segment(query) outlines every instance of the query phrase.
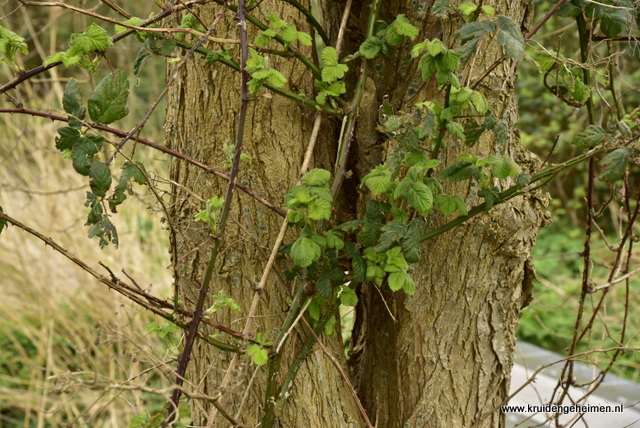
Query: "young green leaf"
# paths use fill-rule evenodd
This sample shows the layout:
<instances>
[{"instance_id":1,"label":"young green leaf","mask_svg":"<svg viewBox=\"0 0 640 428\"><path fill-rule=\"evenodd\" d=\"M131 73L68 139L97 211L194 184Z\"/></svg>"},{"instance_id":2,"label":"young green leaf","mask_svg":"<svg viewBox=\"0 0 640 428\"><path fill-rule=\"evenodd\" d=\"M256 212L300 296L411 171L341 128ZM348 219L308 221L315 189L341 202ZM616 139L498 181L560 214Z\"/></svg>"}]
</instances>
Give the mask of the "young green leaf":
<instances>
[{"instance_id":1,"label":"young green leaf","mask_svg":"<svg viewBox=\"0 0 640 428\"><path fill-rule=\"evenodd\" d=\"M383 51L384 47L384 42L376 36L371 36L364 41L359 47L359 51L361 55L368 59L372 59L384 53Z\"/></svg>"},{"instance_id":2,"label":"young green leaf","mask_svg":"<svg viewBox=\"0 0 640 428\"><path fill-rule=\"evenodd\" d=\"M304 185L309 186L323 186L327 185L330 179L331 175L329 171L322 169L316 168L311 170L302 176L301 181Z\"/></svg>"},{"instance_id":3,"label":"young green leaf","mask_svg":"<svg viewBox=\"0 0 640 428\"><path fill-rule=\"evenodd\" d=\"M419 33L419 30L407 20L405 14L398 14L394 22L390 25L399 35L408 37L412 40L416 40L415 39Z\"/></svg>"},{"instance_id":4,"label":"young green leaf","mask_svg":"<svg viewBox=\"0 0 640 428\"><path fill-rule=\"evenodd\" d=\"M388 280L389 287L393 291L397 291L401 289L408 295L413 295L415 292L415 284L413 280L408 273L402 271L390 273Z\"/></svg>"},{"instance_id":5,"label":"young green leaf","mask_svg":"<svg viewBox=\"0 0 640 428\"><path fill-rule=\"evenodd\" d=\"M342 78L348 70L348 66L344 64L338 64L338 56L337 52L334 48L329 46L323 49L321 56L324 65L322 69L322 80L326 82L330 83Z\"/></svg>"},{"instance_id":6,"label":"young green leaf","mask_svg":"<svg viewBox=\"0 0 640 428\"><path fill-rule=\"evenodd\" d=\"M458 7L459 10L467 17L472 14L477 10L478 6L472 3L468 2L462 2Z\"/></svg>"},{"instance_id":7,"label":"young green leaf","mask_svg":"<svg viewBox=\"0 0 640 428\"><path fill-rule=\"evenodd\" d=\"M351 307L355 307L358 302L358 298L356 294L355 290L346 285L341 285L339 293L339 298L342 305Z\"/></svg>"},{"instance_id":8,"label":"young green leaf","mask_svg":"<svg viewBox=\"0 0 640 428\"><path fill-rule=\"evenodd\" d=\"M128 109L126 104L129 93L129 82L126 74L121 70L117 70L116 72L108 75L98 84L88 101L88 106L89 114L92 120L97 123L108 124L125 117L128 113Z\"/></svg>"},{"instance_id":9,"label":"young green leaf","mask_svg":"<svg viewBox=\"0 0 640 428\"><path fill-rule=\"evenodd\" d=\"M331 207L331 203L322 199L315 198L310 201L311 202L307 205L309 218L313 220L329 220L331 216L332 211Z\"/></svg>"},{"instance_id":10,"label":"young green leaf","mask_svg":"<svg viewBox=\"0 0 640 428\"><path fill-rule=\"evenodd\" d=\"M385 266L384 270L387 272L393 272L406 271L408 268L408 264L404 257L401 247L397 246L386 251L385 256L386 254Z\"/></svg>"},{"instance_id":11,"label":"young green leaf","mask_svg":"<svg viewBox=\"0 0 640 428\"><path fill-rule=\"evenodd\" d=\"M4 62L15 70L19 69L18 65L15 62L15 54L19 51L24 54L28 54L28 47L26 43L24 43L24 38L0 25L0 54L4 54L0 57L0 61Z\"/></svg>"},{"instance_id":12,"label":"young green leaf","mask_svg":"<svg viewBox=\"0 0 640 428\"><path fill-rule=\"evenodd\" d=\"M429 187L419 180L411 184L406 193L406 198L409 204L418 211L419 214L426 217L433 205L433 195Z\"/></svg>"},{"instance_id":13,"label":"young green leaf","mask_svg":"<svg viewBox=\"0 0 640 428\"><path fill-rule=\"evenodd\" d=\"M298 266L303 267L307 267L320 258L322 251L321 247L312 238L304 236L296 240L291 248L291 257Z\"/></svg>"},{"instance_id":14,"label":"young green leaf","mask_svg":"<svg viewBox=\"0 0 640 428\"><path fill-rule=\"evenodd\" d=\"M438 209L446 216L452 215L455 211L459 211L463 215L467 214L466 204L464 202L461 197L457 195L453 196L443 194L435 195L435 204Z\"/></svg>"},{"instance_id":15,"label":"young green leaf","mask_svg":"<svg viewBox=\"0 0 640 428\"><path fill-rule=\"evenodd\" d=\"M80 50L82 54L90 53L96 51L103 51L108 47L113 45L113 43L107 32L102 28L94 23L90 26L87 29L84 33L77 34L72 34L68 45L72 48L74 47Z\"/></svg>"},{"instance_id":16,"label":"young green leaf","mask_svg":"<svg viewBox=\"0 0 640 428\"><path fill-rule=\"evenodd\" d=\"M259 345L254 343L250 343L247 347L247 355L249 355L254 363L259 366L265 365L268 361L268 353L266 349Z\"/></svg>"}]
</instances>

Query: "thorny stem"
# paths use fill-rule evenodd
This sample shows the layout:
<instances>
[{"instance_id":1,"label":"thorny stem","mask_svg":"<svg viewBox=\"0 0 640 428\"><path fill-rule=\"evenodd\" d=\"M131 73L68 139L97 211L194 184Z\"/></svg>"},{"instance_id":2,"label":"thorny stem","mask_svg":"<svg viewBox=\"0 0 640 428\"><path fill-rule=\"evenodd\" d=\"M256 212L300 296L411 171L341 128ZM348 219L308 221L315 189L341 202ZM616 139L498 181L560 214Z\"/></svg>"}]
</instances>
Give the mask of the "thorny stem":
<instances>
[{"instance_id":1,"label":"thorny stem","mask_svg":"<svg viewBox=\"0 0 640 428\"><path fill-rule=\"evenodd\" d=\"M245 69L248 56L247 30L245 4L244 0L239 0L236 14L239 24L239 30L241 45L241 59L240 63L241 81L239 108L235 141L235 151L229 176L229 183L227 189L218 227L219 239L216 238L199 292L190 329L186 338L184 348L180 357L174 384L178 386L182 385L185 372L190 358L193 345L203 313L205 300L209 290L217 257L224 234L236 184L235 181L238 174L244 139L244 132L249 95L248 88L249 74ZM169 407L169 415L167 422L172 422L175 418L180 397L182 392L178 389L173 393Z\"/></svg>"},{"instance_id":2,"label":"thorny stem","mask_svg":"<svg viewBox=\"0 0 640 428\"><path fill-rule=\"evenodd\" d=\"M125 136L121 142L116 145L118 149L122 148L127 141L134 135L139 133L150 117L152 113L157 107L168 91L169 87L173 84L178 73L182 68L186 62L193 54L196 49L204 43L214 30L226 11L226 4L209 27L207 31L181 59L179 63L173 71L161 93L157 96L155 101L145 114L142 120L138 122L134 128ZM115 152L114 154L107 164L115 157Z\"/></svg>"},{"instance_id":3,"label":"thorny stem","mask_svg":"<svg viewBox=\"0 0 640 428\"><path fill-rule=\"evenodd\" d=\"M228 175L215 169L196 159L189 156L143 138L132 136L131 139L139 143L171 156L182 160L200 168L206 172L215 175L220 178L227 180L230 179ZM57 121L68 122L68 118L63 116L31 109L17 108L0 108L0 113L11 113L26 114L34 116L42 117ZM271 203L248 187L236 182L236 187L241 190L272 211L282 217L286 216L285 210ZM117 129L103 125L92 123L85 123L88 127L110 133L119 137L125 137L127 133Z\"/></svg>"},{"instance_id":4,"label":"thorny stem","mask_svg":"<svg viewBox=\"0 0 640 428\"><path fill-rule=\"evenodd\" d=\"M113 275L109 278L100 274L80 259L74 255L52 239L44 236L39 232L22 223L5 213L0 212L0 219L4 220L21 229L31 235L37 238L56 251L99 281L128 299L168 321L186 330L187 325L178 321L173 314L165 312L162 308L173 311L175 308L171 303L146 293L122 281ZM216 340L199 336L200 338L222 350L237 353L243 352L238 347ZM237 337L242 337L242 335L227 328L216 324L212 324L213 327ZM183 315L183 311L178 311Z\"/></svg>"},{"instance_id":5,"label":"thorny stem","mask_svg":"<svg viewBox=\"0 0 640 428\"><path fill-rule=\"evenodd\" d=\"M574 326L574 332L571 344L568 350L569 355L574 354L582 337L580 331L586 298L589 292L591 279L590 275L591 265L591 238L594 219L593 216L594 210L595 157L589 159L587 192L586 199L586 218L584 247L581 254L584 260L582 284L577 316ZM583 79L586 86L592 89L591 72L587 64L589 57L589 33L583 13L579 13L576 17L576 21L579 38L581 61L585 66L583 70ZM570 359L564 365L557 385L553 392L553 396L561 389L557 402L562 403L567 395L569 388L573 383L574 360ZM595 120L593 99L590 95L586 103L589 125L595 124ZM555 418L558 423L560 414L556 412Z\"/></svg>"},{"instance_id":6,"label":"thorny stem","mask_svg":"<svg viewBox=\"0 0 640 428\"><path fill-rule=\"evenodd\" d=\"M569 0L560 0L534 27L531 31L524 36L524 40L525 42L535 35L544 24L546 22L553 16L560 7ZM501 63L507 58L504 54L493 63L469 86L471 89L475 89L479 84L483 80Z\"/></svg>"},{"instance_id":7,"label":"thorny stem","mask_svg":"<svg viewBox=\"0 0 640 428\"><path fill-rule=\"evenodd\" d=\"M330 41L324 29L320 23L316 19L310 11L300 3L294 0L283 0L301 12L312 26L317 33L322 39L325 45L329 45Z\"/></svg>"},{"instance_id":8,"label":"thorny stem","mask_svg":"<svg viewBox=\"0 0 640 428\"><path fill-rule=\"evenodd\" d=\"M276 87L266 82L262 86L277 94L293 100L309 107L331 114L336 114L337 111L327 106L323 106L317 103L313 100L309 99L302 95L294 93L285 89ZM240 71L240 66L233 61L218 57L216 61L236 71ZM205 56L215 54L217 53L201 46L196 49L195 51ZM187 50L192 48L191 44L181 41L177 41L177 45Z\"/></svg>"},{"instance_id":9,"label":"thorny stem","mask_svg":"<svg viewBox=\"0 0 640 428\"><path fill-rule=\"evenodd\" d=\"M62 64L62 62L55 62L45 66L42 65L26 71L20 72L16 78L12 81L7 83L0 88L0 95L16 87L23 82L43 72ZM179 4L167 7L162 11L141 23L136 27L145 27L158 21L176 12L197 4L204 4L212 0L194 0L189 2ZM72 6L59 2L53 2L49 3L41 2L29 2L23 1L23 3L39 6L54 6L70 8ZM111 37L114 43L136 32L136 29L129 29ZM79 8L78 12L82 13L87 11Z\"/></svg>"}]
</instances>

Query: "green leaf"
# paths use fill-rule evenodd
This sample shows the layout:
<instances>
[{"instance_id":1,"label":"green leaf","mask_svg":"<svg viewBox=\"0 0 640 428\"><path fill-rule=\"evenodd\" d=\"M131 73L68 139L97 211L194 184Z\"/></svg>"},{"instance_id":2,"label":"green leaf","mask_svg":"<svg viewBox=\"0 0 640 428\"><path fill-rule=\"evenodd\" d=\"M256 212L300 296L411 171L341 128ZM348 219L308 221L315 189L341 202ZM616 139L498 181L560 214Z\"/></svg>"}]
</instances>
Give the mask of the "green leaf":
<instances>
[{"instance_id":1,"label":"green leaf","mask_svg":"<svg viewBox=\"0 0 640 428\"><path fill-rule=\"evenodd\" d=\"M466 16L468 16L472 14L477 10L478 6L472 3L468 2L462 2L458 7L459 10Z\"/></svg>"},{"instance_id":2,"label":"green leaf","mask_svg":"<svg viewBox=\"0 0 640 428\"><path fill-rule=\"evenodd\" d=\"M58 129L59 136L55 138L55 144L57 149L61 151L71 149L78 141L81 137L78 130L74 128L70 127L63 127Z\"/></svg>"},{"instance_id":3,"label":"green leaf","mask_svg":"<svg viewBox=\"0 0 640 428\"><path fill-rule=\"evenodd\" d=\"M345 242L341 239L343 235L341 231L334 230L323 232L326 239L328 249L329 248L332 249L340 250L344 248Z\"/></svg>"},{"instance_id":4,"label":"green leaf","mask_svg":"<svg viewBox=\"0 0 640 428\"><path fill-rule=\"evenodd\" d=\"M399 14L391 25L395 30L399 34L407 37L412 40L416 40L415 39L419 33L419 30L407 20L405 14Z\"/></svg>"},{"instance_id":5,"label":"green leaf","mask_svg":"<svg viewBox=\"0 0 640 428\"><path fill-rule=\"evenodd\" d=\"M307 205L309 218L313 220L322 220L320 219L328 220L330 219L332 211L330 202L317 198L315 198Z\"/></svg>"},{"instance_id":6,"label":"green leaf","mask_svg":"<svg viewBox=\"0 0 640 428\"><path fill-rule=\"evenodd\" d=\"M478 171L475 165L468 161L464 160L460 160L446 168L440 172L440 177L455 182L465 180L472 178L478 178Z\"/></svg>"},{"instance_id":7,"label":"green leaf","mask_svg":"<svg viewBox=\"0 0 640 428\"><path fill-rule=\"evenodd\" d=\"M415 284L413 280L408 273L402 271L398 272L390 273L388 280L389 287L393 291L397 291L401 289L408 295L413 295L415 291Z\"/></svg>"},{"instance_id":8,"label":"green leaf","mask_svg":"<svg viewBox=\"0 0 640 428\"><path fill-rule=\"evenodd\" d=\"M453 50L448 49L441 55L440 59L440 63L445 70L452 72L456 71L460 64L460 54Z\"/></svg>"},{"instance_id":9,"label":"green leaf","mask_svg":"<svg viewBox=\"0 0 640 428\"><path fill-rule=\"evenodd\" d=\"M363 184L366 185L373 194L376 195L387 192L391 187L392 183L391 178L391 172L387 165L379 165L363 178Z\"/></svg>"},{"instance_id":10,"label":"green leaf","mask_svg":"<svg viewBox=\"0 0 640 428\"><path fill-rule=\"evenodd\" d=\"M504 179L508 177L514 177L520 173L521 171L520 167L511 159L507 157L500 158L493 156L489 160L493 166L492 171L495 176L500 179Z\"/></svg>"},{"instance_id":11,"label":"green leaf","mask_svg":"<svg viewBox=\"0 0 640 428\"><path fill-rule=\"evenodd\" d=\"M331 291L331 283L329 278L325 276L325 277L320 278L316 284L316 289L321 296L325 298L326 298L330 297Z\"/></svg>"},{"instance_id":12,"label":"green leaf","mask_svg":"<svg viewBox=\"0 0 640 428\"><path fill-rule=\"evenodd\" d=\"M375 248L376 251L381 252L387 251L390 247L394 245L402 239L407 231L407 227L404 223L396 221L391 221L383 226L381 229L382 233L378 241L378 244Z\"/></svg>"},{"instance_id":13,"label":"green leaf","mask_svg":"<svg viewBox=\"0 0 640 428\"><path fill-rule=\"evenodd\" d=\"M92 192L96 195L100 197L104 197L111 186L112 180L111 174L108 166L101 162L95 161L91 163L89 172L90 180L90 185Z\"/></svg>"},{"instance_id":14,"label":"green leaf","mask_svg":"<svg viewBox=\"0 0 640 428\"><path fill-rule=\"evenodd\" d=\"M406 271L408 268L408 264L404 257L401 247L397 246L390 249L385 253L386 257L384 270L387 272L393 272Z\"/></svg>"},{"instance_id":15,"label":"green leaf","mask_svg":"<svg viewBox=\"0 0 640 428\"><path fill-rule=\"evenodd\" d=\"M615 37L621 34L623 30L628 29L633 18L629 12L625 10L618 10L604 7L604 14L600 21L600 27L607 37Z\"/></svg>"},{"instance_id":16,"label":"green leaf","mask_svg":"<svg viewBox=\"0 0 640 428\"><path fill-rule=\"evenodd\" d=\"M299 222L303 220L305 215L301 212L296 210L293 210L288 212L287 217L287 222L291 224L294 224Z\"/></svg>"},{"instance_id":17,"label":"green leaf","mask_svg":"<svg viewBox=\"0 0 640 428\"><path fill-rule=\"evenodd\" d=\"M366 271L367 267L366 262L361 256L357 255L354 257L352 257L352 263L353 273L354 279L360 282L366 280Z\"/></svg>"},{"instance_id":18,"label":"green leaf","mask_svg":"<svg viewBox=\"0 0 640 428\"><path fill-rule=\"evenodd\" d=\"M435 0L432 7L431 12L434 16L441 18L447 18L447 13L451 11L450 4L451 6L450 0Z\"/></svg>"},{"instance_id":19,"label":"green leaf","mask_svg":"<svg viewBox=\"0 0 640 428\"><path fill-rule=\"evenodd\" d=\"M118 185L116 186L113 194L109 200L109 204L111 211L115 213L117 206L121 204L126 198L126 192L129 188L129 182L132 177L138 184L146 184L146 171L143 164L137 162L135 163L128 163L124 165ZM202 211L196 216L196 220L200 220L208 222L209 216L206 211ZM202 218L198 218L200 214Z\"/></svg>"},{"instance_id":20,"label":"green leaf","mask_svg":"<svg viewBox=\"0 0 640 428\"><path fill-rule=\"evenodd\" d=\"M330 83L335 81L344 77L345 74L348 70L348 66L343 64L339 64L334 66L328 66L326 65L323 67L321 72L323 81Z\"/></svg>"},{"instance_id":21,"label":"green leaf","mask_svg":"<svg viewBox=\"0 0 640 428\"><path fill-rule=\"evenodd\" d=\"M476 144L486 129L485 127L479 124L474 120L468 120L465 124L464 129L465 141L464 141L467 146L472 147Z\"/></svg>"},{"instance_id":22,"label":"green leaf","mask_svg":"<svg viewBox=\"0 0 640 428\"><path fill-rule=\"evenodd\" d=\"M4 62L16 71L19 67L15 62L15 54L19 51L24 54L28 54L28 45L24 42L24 38L2 26L0 26L0 53L4 55L0 56L0 61Z\"/></svg>"},{"instance_id":23,"label":"green leaf","mask_svg":"<svg viewBox=\"0 0 640 428\"><path fill-rule=\"evenodd\" d=\"M127 24L135 26L139 26L144 21L142 18L134 16L124 21L123 20L123 24ZM115 29L117 34L121 33L127 30L126 26L115 24Z\"/></svg>"},{"instance_id":24,"label":"green leaf","mask_svg":"<svg viewBox=\"0 0 640 428\"><path fill-rule=\"evenodd\" d=\"M65 112L75 119L83 120L85 116L86 111L83 105L84 104L81 92L74 78L70 78L65 87L62 102L63 108Z\"/></svg>"},{"instance_id":25,"label":"green leaf","mask_svg":"<svg viewBox=\"0 0 640 428\"><path fill-rule=\"evenodd\" d=\"M4 229L8 226L8 224L7 220L3 219L0 219L0 235ZM0 213L3 212L4 212L2 206L0 206Z\"/></svg>"},{"instance_id":26,"label":"green leaf","mask_svg":"<svg viewBox=\"0 0 640 428\"><path fill-rule=\"evenodd\" d=\"M116 72L108 75L98 84L88 101L88 106L89 114L92 120L97 123L108 124L125 117L128 113L128 109L126 105L129 92L129 82L126 74L121 70L117 70Z\"/></svg>"},{"instance_id":27,"label":"green leaf","mask_svg":"<svg viewBox=\"0 0 640 428\"><path fill-rule=\"evenodd\" d=\"M378 56L383 51L384 42L376 36L371 36L364 41L359 47L359 51L361 55L368 59L372 59Z\"/></svg>"},{"instance_id":28,"label":"green leaf","mask_svg":"<svg viewBox=\"0 0 640 428\"><path fill-rule=\"evenodd\" d=\"M69 43L70 48L76 47L82 54L85 54L96 51L103 51L108 47L113 45L113 43L107 32L102 28L94 23L90 26L87 29L84 33L77 34L72 34Z\"/></svg>"},{"instance_id":29,"label":"green leaf","mask_svg":"<svg viewBox=\"0 0 640 428\"><path fill-rule=\"evenodd\" d=\"M257 344L251 343L247 346L247 355L249 355L254 363L259 366L265 365L268 361L268 352L261 346Z\"/></svg>"},{"instance_id":30,"label":"green leaf","mask_svg":"<svg viewBox=\"0 0 640 428\"><path fill-rule=\"evenodd\" d=\"M580 147L594 147L604 142L606 135L605 130L601 127L593 125L589 125L586 129L582 131L575 134L572 143Z\"/></svg>"},{"instance_id":31,"label":"green leaf","mask_svg":"<svg viewBox=\"0 0 640 428\"><path fill-rule=\"evenodd\" d=\"M312 39L310 35L304 32L297 31L297 40L304 46L311 46L312 44Z\"/></svg>"},{"instance_id":32,"label":"green leaf","mask_svg":"<svg viewBox=\"0 0 640 428\"><path fill-rule=\"evenodd\" d=\"M628 159L633 153L632 149L621 147L611 152L602 159L602 172L600 179L605 182L613 183L622 178L627 168Z\"/></svg>"},{"instance_id":33,"label":"green leaf","mask_svg":"<svg viewBox=\"0 0 640 428\"><path fill-rule=\"evenodd\" d=\"M291 249L291 257L298 266L303 267L307 267L320 258L322 251L320 246L310 237L302 237L295 241Z\"/></svg>"},{"instance_id":34,"label":"green leaf","mask_svg":"<svg viewBox=\"0 0 640 428\"><path fill-rule=\"evenodd\" d=\"M443 194L435 195L435 204L442 213L446 216L452 215L455 211L459 211L463 215L467 214L466 205L460 196L457 195L453 196Z\"/></svg>"},{"instance_id":35,"label":"green leaf","mask_svg":"<svg viewBox=\"0 0 640 428\"><path fill-rule=\"evenodd\" d=\"M447 122L446 127L449 133L453 136L458 138L463 139L465 138L464 129L459 123L451 121L452 122Z\"/></svg>"},{"instance_id":36,"label":"green leaf","mask_svg":"<svg viewBox=\"0 0 640 428\"><path fill-rule=\"evenodd\" d=\"M315 168L311 170L302 176L301 181L305 186L323 186L328 185L331 175L329 171L322 169Z\"/></svg>"},{"instance_id":37,"label":"green leaf","mask_svg":"<svg viewBox=\"0 0 640 428\"><path fill-rule=\"evenodd\" d=\"M285 27L287 26L287 22L279 17L278 15L274 14L269 14L268 13L267 18L272 24L271 26L276 29L280 29Z\"/></svg>"},{"instance_id":38,"label":"green leaf","mask_svg":"<svg viewBox=\"0 0 640 428\"><path fill-rule=\"evenodd\" d=\"M356 293L353 289L346 285L342 285L340 289L339 296L338 296L342 305L351 307L355 307L358 302L358 298Z\"/></svg>"},{"instance_id":39,"label":"green leaf","mask_svg":"<svg viewBox=\"0 0 640 428\"><path fill-rule=\"evenodd\" d=\"M412 183L410 187L407 189L406 198L409 204L419 212L423 216L427 216L433 204L433 196L431 190L423 182L417 181Z\"/></svg>"},{"instance_id":40,"label":"green leaf","mask_svg":"<svg viewBox=\"0 0 640 428\"><path fill-rule=\"evenodd\" d=\"M498 190L495 186L491 188L484 188L478 192L478 196L482 197L485 201L486 205L486 210L490 210L494 206L495 202L499 200L499 195Z\"/></svg>"},{"instance_id":41,"label":"green leaf","mask_svg":"<svg viewBox=\"0 0 640 428\"><path fill-rule=\"evenodd\" d=\"M511 23L511 18L501 15L497 18L497 24L499 28L497 35L497 41L499 46L504 46L505 54L507 58L514 58L520 61L523 57L524 51L524 39L519 26L516 26Z\"/></svg>"},{"instance_id":42,"label":"green leaf","mask_svg":"<svg viewBox=\"0 0 640 428\"><path fill-rule=\"evenodd\" d=\"M267 79L269 83L270 84L275 87L282 87L286 84L287 80L283 74L278 71L274 69L269 69L270 73Z\"/></svg>"},{"instance_id":43,"label":"green leaf","mask_svg":"<svg viewBox=\"0 0 640 428\"><path fill-rule=\"evenodd\" d=\"M93 162L93 157L97 151L95 145L84 137L79 140L83 142L75 145L72 150L71 156L74 169L80 174L86 176L90 175L90 169Z\"/></svg>"},{"instance_id":44,"label":"green leaf","mask_svg":"<svg viewBox=\"0 0 640 428\"><path fill-rule=\"evenodd\" d=\"M485 5L481 7L481 8L484 13L490 17L492 17L495 15L496 11L494 7L487 5Z\"/></svg>"},{"instance_id":45,"label":"green leaf","mask_svg":"<svg viewBox=\"0 0 640 428\"><path fill-rule=\"evenodd\" d=\"M133 71L135 76L140 77L142 70L144 64L147 57L151 56L150 48L152 39L146 39L140 48L134 60L133 67ZM137 83L139 84L139 78Z\"/></svg>"},{"instance_id":46,"label":"green leaf","mask_svg":"<svg viewBox=\"0 0 640 428\"><path fill-rule=\"evenodd\" d=\"M287 43L291 43L297 40L297 29L295 25L288 25L282 30L281 35L282 39Z\"/></svg>"},{"instance_id":47,"label":"green leaf","mask_svg":"<svg viewBox=\"0 0 640 428\"><path fill-rule=\"evenodd\" d=\"M333 66L338 65L338 55L336 49L330 46L329 47L325 47L322 51L321 56L322 61L325 66Z\"/></svg>"},{"instance_id":48,"label":"green leaf","mask_svg":"<svg viewBox=\"0 0 640 428\"><path fill-rule=\"evenodd\" d=\"M471 95L470 99L474 106L477 112L481 114L486 114L489 108L488 103L484 95L477 91L473 91Z\"/></svg>"}]
</instances>

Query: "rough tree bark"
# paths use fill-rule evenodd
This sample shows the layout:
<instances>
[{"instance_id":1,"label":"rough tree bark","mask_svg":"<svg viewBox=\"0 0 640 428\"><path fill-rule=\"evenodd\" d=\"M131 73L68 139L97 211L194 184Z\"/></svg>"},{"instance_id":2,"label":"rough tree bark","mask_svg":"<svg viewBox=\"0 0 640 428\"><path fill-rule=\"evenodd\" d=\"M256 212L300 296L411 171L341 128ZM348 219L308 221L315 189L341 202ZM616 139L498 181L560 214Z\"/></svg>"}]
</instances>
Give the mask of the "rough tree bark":
<instances>
[{"instance_id":1,"label":"rough tree bark","mask_svg":"<svg viewBox=\"0 0 640 428\"><path fill-rule=\"evenodd\" d=\"M527 257L540 227L548 220L539 194L516 199L422 245L422 258L412 273L418 289L413 297L361 289L350 366L353 381L372 422L378 427L469 427L486 411L502 401L507 394L515 341L514 336L521 307L526 303L532 276ZM223 170L222 146L233 141L238 103L239 75L195 57L189 61L169 95L166 130L169 146ZM287 189L296 183L315 113L287 99L262 93L250 103L245 146L252 159L242 166L240 181L272 202L280 204ZM245 195L236 195L211 292L226 290L246 312L283 219ZM223 195L226 183L177 161L172 168L173 189L172 220L178 232L173 241L176 285L186 308L193 308L209 249L206 228L192 219L204 204L194 194L206 198ZM354 427L365 426L342 378L324 353L316 346L296 379L288 404L277 414L281 427ZM423 84L408 54L410 47L398 50L391 59L375 61L367 102L376 107L386 95L397 111L409 111L414 103L438 96L435 84ZM375 132L375 112L363 109L350 163L357 174L345 182L336 216L342 220L355 217L358 204L348 202L368 195L356 193L357 179L384 155L384 145ZM495 114L510 125L506 151L526 169L534 164L522 149L514 127L518 114L513 95L516 63L505 61L478 87L487 97ZM254 426L261 418L267 369L256 370L245 360L224 391L222 405L248 426ZM384 1L383 19L403 12L421 31L419 39L438 37L453 47L453 33L464 23L461 19L439 20L429 14L433 1ZM263 294L254 330L273 335L281 325L292 288L282 277L284 260L272 275ZM209 393L220 385L231 356L199 342L194 352L188 375L191 383ZM313 164L332 170L339 125L335 119L324 118ZM287 77L291 91L312 94L313 78L296 61L272 57L272 64ZM369 5L364 2L353 6L345 52L353 52L362 41ZM490 3L499 12L524 25L531 8L529 2L497 0ZM344 2L335 0L320 1L329 38L335 40ZM276 14L308 31L306 20L283 2L263 1L258 10ZM484 45L472 65L472 80L502 54L495 45ZM283 363L284 370L309 334L302 326L296 328ZM224 312L216 314L216 320L241 331L245 315ZM327 350L346 367L339 336L322 338ZM440 158L449 163L470 148L450 141ZM470 206L479 203L473 187L458 185L446 192L463 196ZM499 153L494 141L486 137L472 149L476 154L487 156ZM210 409L193 403L194 425L207 425ZM220 37L237 38L236 23L230 18L218 27ZM221 6L205 6L196 12L203 22L210 23ZM497 412L479 425L485 427L504 426L504 417ZM428 223L435 228L446 220L435 215ZM226 426L220 416L212 426Z\"/></svg>"}]
</instances>

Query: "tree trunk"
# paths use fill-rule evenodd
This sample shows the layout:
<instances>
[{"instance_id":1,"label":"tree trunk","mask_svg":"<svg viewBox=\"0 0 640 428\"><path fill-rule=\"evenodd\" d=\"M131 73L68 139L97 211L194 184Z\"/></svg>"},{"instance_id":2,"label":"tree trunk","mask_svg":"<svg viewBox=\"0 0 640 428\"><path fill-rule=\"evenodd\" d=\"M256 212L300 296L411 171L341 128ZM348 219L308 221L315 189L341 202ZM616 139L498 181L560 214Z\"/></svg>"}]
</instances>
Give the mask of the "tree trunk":
<instances>
[{"instance_id":1,"label":"tree trunk","mask_svg":"<svg viewBox=\"0 0 640 428\"><path fill-rule=\"evenodd\" d=\"M358 308L350 368L353 381L372 422L378 427L469 427L484 413L506 398L514 348L514 335L521 307L526 303L531 276L527 257L538 230L547 219L537 195L515 199L423 245L422 256L413 273L417 288L413 297L363 287ZM223 146L234 141L240 82L238 73L196 57L189 59L169 93L166 132L169 146L224 171ZM296 183L313 122L313 111L292 101L264 91L250 101L244 151L252 158L242 164L239 181L278 206L287 190ZM236 194L210 294L223 290L243 308L242 315L225 310L215 313L215 321L240 331L283 219L245 194ZM177 231L172 246L176 285L184 307L192 311L211 247L206 225L194 221L195 214L205 206L200 197L223 196L227 182L177 161L170 172L173 182L171 222ZM281 427L359 427L364 425L346 384L325 353L316 345L297 376L287 404L277 414ZM434 84L423 84L406 47L397 51L391 59L373 61L373 89L368 89L372 105L378 106L385 94L397 110L409 111L412 105L438 95ZM245 357L223 392L221 404L247 426L256 426L263 414L267 369L257 368ZM498 67L478 88L486 95L496 116L505 120L510 128L506 151L526 169L532 164L524 153L513 127L518 116L513 94L516 64L509 60ZM285 259L279 260L262 296L254 330L272 338L281 327L293 288L284 278ZM448 46L454 46L453 35L463 20L441 21L429 15L433 2L396 1L383 2L383 18L390 22L396 14L403 13L422 30L419 39L438 37ZM357 181L372 165L372 156L366 145L366 135L376 141L375 120L363 110L351 161L356 175L345 182L335 218L354 219L358 204L353 203ZM232 356L197 341L187 379L203 393L213 393L221 384ZM315 166L333 170L340 123L336 119L324 118L314 160ZM272 66L286 76L291 91L313 94L313 79L299 62L271 56ZM368 5L353 4L345 54L355 51L364 34ZM440 159L450 163L465 151L487 156L499 153L494 141L486 137L472 149L450 140ZM263 1L258 10L275 14L309 32L306 20L284 2ZM320 1L329 38L335 41L344 1ZM299 324L293 331L282 365L282 377L310 333ZM528 3L495 1L497 13L511 16L515 22L525 22ZM500 49L492 42L473 62L472 79L502 54ZM346 367L339 336L322 338L326 350ZM195 426L206 426L212 410L201 403L191 403ZM460 185L445 189L448 194L460 194L470 206L479 203L473 187ZM237 22L223 19L215 33L218 37L237 38ZM208 26L221 6L206 6L196 12ZM480 426L504 426L504 417L496 412ZM430 216L429 227L445 224L445 217ZM226 426L220 416L212 426ZM308 49L302 51L310 57L316 54ZM232 53L237 54L237 46L228 46Z\"/></svg>"}]
</instances>

